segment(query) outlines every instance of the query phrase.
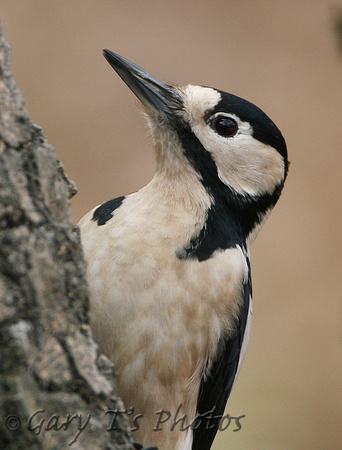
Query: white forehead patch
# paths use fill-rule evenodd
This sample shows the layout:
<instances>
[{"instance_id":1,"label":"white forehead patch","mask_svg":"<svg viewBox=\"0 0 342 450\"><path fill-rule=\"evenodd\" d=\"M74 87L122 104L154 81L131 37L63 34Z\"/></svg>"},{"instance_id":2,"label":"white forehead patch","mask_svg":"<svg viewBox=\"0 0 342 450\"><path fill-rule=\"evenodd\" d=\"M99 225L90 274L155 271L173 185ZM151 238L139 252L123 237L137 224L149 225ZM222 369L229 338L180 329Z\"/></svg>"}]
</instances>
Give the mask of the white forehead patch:
<instances>
[{"instance_id":1,"label":"white forehead patch","mask_svg":"<svg viewBox=\"0 0 342 450\"><path fill-rule=\"evenodd\" d=\"M196 122L201 119L203 120L203 117L206 112L213 109L221 100L221 94L213 88L198 86L191 85L187 85L187 86L179 88L179 90L182 96L185 111L188 115L188 120L191 124L194 120Z\"/></svg>"}]
</instances>

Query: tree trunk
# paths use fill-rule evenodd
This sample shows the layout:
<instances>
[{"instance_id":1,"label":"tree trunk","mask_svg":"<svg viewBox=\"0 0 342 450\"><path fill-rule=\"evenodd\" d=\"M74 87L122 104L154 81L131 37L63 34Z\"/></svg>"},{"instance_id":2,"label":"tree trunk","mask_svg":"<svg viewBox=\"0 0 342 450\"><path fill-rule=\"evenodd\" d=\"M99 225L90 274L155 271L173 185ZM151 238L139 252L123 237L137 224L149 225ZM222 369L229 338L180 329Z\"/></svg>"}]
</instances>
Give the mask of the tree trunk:
<instances>
[{"instance_id":1,"label":"tree trunk","mask_svg":"<svg viewBox=\"0 0 342 450\"><path fill-rule=\"evenodd\" d=\"M62 164L57 160L54 150L44 136L40 127L31 123L22 97L12 77L9 66L9 46L4 40L0 23L0 303L0 350L0 449L45 448L132 449L129 427L125 418L113 412L124 409L114 390L114 367L106 357L98 355L98 347L93 338L88 319L88 292L85 277L85 269L78 228L72 224L68 198L76 193L75 185L65 175Z\"/></svg>"}]
</instances>

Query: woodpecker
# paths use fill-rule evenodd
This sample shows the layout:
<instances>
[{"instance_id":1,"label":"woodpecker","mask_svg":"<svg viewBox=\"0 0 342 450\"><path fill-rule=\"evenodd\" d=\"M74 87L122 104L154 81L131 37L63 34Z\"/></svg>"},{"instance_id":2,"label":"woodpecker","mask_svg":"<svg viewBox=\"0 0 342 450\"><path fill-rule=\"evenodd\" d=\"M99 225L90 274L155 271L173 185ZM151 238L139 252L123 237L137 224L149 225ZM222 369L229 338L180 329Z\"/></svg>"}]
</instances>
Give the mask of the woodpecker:
<instances>
[{"instance_id":1,"label":"woodpecker","mask_svg":"<svg viewBox=\"0 0 342 450\"><path fill-rule=\"evenodd\" d=\"M109 50L104 50L105 58L140 101L149 126L157 161L156 172L149 184L136 192L107 201L89 212L80 222L81 235L86 261L91 300L90 306L91 324L101 350L114 362L117 369L117 389L124 402L136 436L144 445L157 445L160 450L205 450L211 447L244 356L249 332L252 312L250 246L280 196L288 170L286 143L279 129L263 111L253 104L239 97L211 87L190 85L182 87L165 84L137 65Z\"/></svg>"}]
</instances>

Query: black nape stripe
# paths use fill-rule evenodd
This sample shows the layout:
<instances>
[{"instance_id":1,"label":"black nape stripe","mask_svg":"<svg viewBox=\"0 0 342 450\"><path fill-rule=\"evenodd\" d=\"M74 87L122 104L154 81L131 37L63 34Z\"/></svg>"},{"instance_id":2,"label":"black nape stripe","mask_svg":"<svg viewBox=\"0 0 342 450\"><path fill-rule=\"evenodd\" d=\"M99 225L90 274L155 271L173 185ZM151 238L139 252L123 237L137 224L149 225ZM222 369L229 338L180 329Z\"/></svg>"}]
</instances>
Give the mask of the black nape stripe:
<instances>
[{"instance_id":1,"label":"black nape stripe","mask_svg":"<svg viewBox=\"0 0 342 450\"><path fill-rule=\"evenodd\" d=\"M245 241L243 237L243 230L239 223L234 216L225 211L223 205L212 205L208 211L208 213L206 221L200 232L191 238L189 242L176 252L177 258L182 259L195 258L199 261L203 261L209 259L215 251L219 249L223 250L235 247L239 244L241 248L245 247Z\"/></svg>"},{"instance_id":2,"label":"black nape stripe","mask_svg":"<svg viewBox=\"0 0 342 450\"><path fill-rule=\"evenodd\" d=\"M92 219L92 220L97 221L98 226L105 225L113 216L113 211L119 207L123 201L125 197L126 196L122 196L108 201L99 206L94 212Z\"/></svg>"},{"instance_id":3,"label":"black nape stripe","mask_svg":"<svg viewBox=\"0 0 342 450\"><path fill-rule=\"evenodd\" d=\"M194 168L199 174L204 187L213 200L212 204L207 213L207 218L200 232L193 236L182 248L177 250L176 255L179 259L197 258L200 262L209 259L216 250L223 250L237 246L245 247L246 240L249 234L260 221L266 211L274 206L280 195L283 184L278 185L272 194L264 194L260 196L251 196L238 194L220 180L215 162L210 154L203 146L197 137L189 128L178 129L178 134L186 157Z\"/></svg>"}]
</instances>

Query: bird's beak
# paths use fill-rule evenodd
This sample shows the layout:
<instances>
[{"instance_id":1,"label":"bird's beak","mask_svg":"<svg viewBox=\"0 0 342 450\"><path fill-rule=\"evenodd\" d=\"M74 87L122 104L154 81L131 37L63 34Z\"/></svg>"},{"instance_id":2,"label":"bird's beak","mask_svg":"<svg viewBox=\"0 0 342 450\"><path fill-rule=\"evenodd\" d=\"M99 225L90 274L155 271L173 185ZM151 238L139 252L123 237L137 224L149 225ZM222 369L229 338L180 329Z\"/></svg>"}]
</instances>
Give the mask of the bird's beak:
<instances>
[{"instance_id":1,"label":"bird's beak","mask_svg":"<svg viewBox=\"0 0 342 450\"><path fill-rule=\"evenodd\" d=\"M182 102L179 94L174 87L165 84L143 69L125 58L107 49L103 49L103 54L104 56L117 73L143 104L147 107L163 113L170 118L174 118L176 113L180 110Z\"/></svg>"}]
</instances>

